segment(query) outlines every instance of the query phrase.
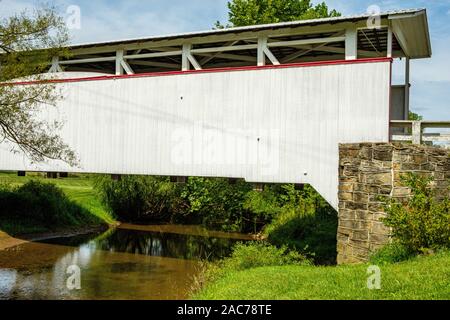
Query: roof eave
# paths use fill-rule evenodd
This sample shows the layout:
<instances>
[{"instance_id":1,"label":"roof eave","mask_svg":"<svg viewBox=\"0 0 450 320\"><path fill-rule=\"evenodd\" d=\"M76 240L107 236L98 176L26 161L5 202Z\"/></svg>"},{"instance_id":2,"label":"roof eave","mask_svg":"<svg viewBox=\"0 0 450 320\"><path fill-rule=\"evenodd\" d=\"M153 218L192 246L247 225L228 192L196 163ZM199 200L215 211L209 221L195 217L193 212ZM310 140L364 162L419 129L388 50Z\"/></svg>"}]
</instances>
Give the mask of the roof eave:
<instances>
[{"instance_id":1,"label":"roof eave","mask_svg":"<svg viewBox=\"0 0 450 320\"><path fill-rule=\"evenodd\" d=\"M277 23L221 29L186 33L151 37L119 40L93 43L88 43L69 46L69 49L79 49L100 46L120 45L141 42L171 40L217 35L218 36L231 33L241 33L254 31L256 32L266 30L287 28L315 26L318 25L329 25L352 22L362 21L368 19L372 15L364 14L362 15L345 16L326 18ZM420 9L412 9L381 13L380 18L386 18L398 16L400 17L427 11L422 8Z\"/></svg>"},{"instance_id":2,"label":"roof eave","mask_svg":"<svg viewBox=\"0 0 450 320\"><path fill-rule=\"evenodd\" d=\"M420 19L420 23L424 33L425 37L425 42L424 46L426 47L420 54L416 54L410 57L411 59L415 59L430 58L432 55L432 50L431 41L427 16L427 9L420 9L415 12L409 13L390 14L388 18L389 20L394 21L398 19L403 19L405 22L409 19Z\"/></svg>"}]
</instances>

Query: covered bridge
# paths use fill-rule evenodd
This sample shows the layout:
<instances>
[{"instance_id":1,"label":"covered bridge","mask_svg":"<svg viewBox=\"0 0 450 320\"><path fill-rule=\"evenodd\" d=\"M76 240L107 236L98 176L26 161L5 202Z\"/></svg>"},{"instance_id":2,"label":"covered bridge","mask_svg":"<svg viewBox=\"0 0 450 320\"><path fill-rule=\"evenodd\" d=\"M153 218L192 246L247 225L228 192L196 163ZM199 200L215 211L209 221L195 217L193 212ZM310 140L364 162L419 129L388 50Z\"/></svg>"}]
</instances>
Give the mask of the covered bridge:
<instances>
[{"instance_id":1,"label":"covered bridge","mask_svg":"<svg viewBox=\"0 0 450 320\"><path fill-rule=\"evenodd\" d=\"M0 170L150 175L242 178L249 182L311 184L337 209L338 203L339 143L390 142L390 120L406 120L409 108L409 60L431 57L431 49L426 10L418 9L381 13L379 17L360 15L235 28L71 46L71 59L54 57L48 68L63 96L56 109L42 105L42 117L65 121L60 135L78 154L81 167L70 167L63 162L32 163L25 155L11 153L6 141L0 146ZM391 81L392 61L399 58L406 59L405 85L393 87ZM32 82L19 82L15 85L40 85Z\"/></svg>"}]
</instances>

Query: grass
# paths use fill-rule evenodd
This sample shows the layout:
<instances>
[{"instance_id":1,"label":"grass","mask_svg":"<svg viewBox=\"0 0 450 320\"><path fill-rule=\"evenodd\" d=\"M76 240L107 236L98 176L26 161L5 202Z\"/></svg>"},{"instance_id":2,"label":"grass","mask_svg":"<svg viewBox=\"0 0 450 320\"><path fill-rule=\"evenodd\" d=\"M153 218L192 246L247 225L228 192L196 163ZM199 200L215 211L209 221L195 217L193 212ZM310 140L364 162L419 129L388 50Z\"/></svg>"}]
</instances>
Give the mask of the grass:
<instances>
[{"instance_id":1,"label":"grass","mask_svg":"<svg viewBox=\"0 0 450 320\"><path fill-rule=\"evenodd\" d=\"M15 186L20 186L31 180L38 180L42 182L54 184L61 188L68 198L87 210L105 224L111 224L115 221L111 214L103 207L93 188L92 176L87 175L71 177L62 179L47 179L41 174L36 173L32 174L28 173L26 177L18 177L17 173L5 172L0 172L0 184L9 184ZM31 221L26 221L2 219L0 222L0 230L14 230L9 234L19 234L38 233L48 231L45 227Z\"/></svg>"},{"instance_id":2,"label":"grass","mask_svg":"<svg viewBox=\"0 0 450 320\"><path fill-rule=\"evenodd\" d=\"M443 252L432 256L422 256L400 263L381 266L381 290L368 290L367 285L367 280L369 276L367 273L368 265L355 265L331 267L299 266L264 267L228 273L208 285L192 298L200 300L338 300L445 300L450 299L450 252Z\"/></svg>"}]
</instances>

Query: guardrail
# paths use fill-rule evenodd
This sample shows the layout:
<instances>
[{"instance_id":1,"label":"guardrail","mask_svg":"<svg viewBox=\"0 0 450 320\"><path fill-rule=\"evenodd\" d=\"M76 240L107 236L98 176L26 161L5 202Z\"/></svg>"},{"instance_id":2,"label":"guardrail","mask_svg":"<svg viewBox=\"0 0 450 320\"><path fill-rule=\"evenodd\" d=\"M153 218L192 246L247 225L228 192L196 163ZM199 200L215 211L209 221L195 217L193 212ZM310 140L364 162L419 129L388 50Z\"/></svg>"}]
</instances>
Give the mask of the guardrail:
<instances>
[{"instance_id":1,"label":"guardrail","mask_svg":"<svg viewBox=\"0 0 450 320\"><path fill-rule=\"evenodd\" d=\"M450 121L409 121L395 120L390 123L391 131L391 141L406 142L411 142L414 144L421 144L425 142L431 142L450 143L450 134L438 133L424 133L424 130L429 128L438 129L450 129ZM393 127L394 128L406 129L404 131L408 133L400 133L392 132Z\"/></svg>"}]
</instances>

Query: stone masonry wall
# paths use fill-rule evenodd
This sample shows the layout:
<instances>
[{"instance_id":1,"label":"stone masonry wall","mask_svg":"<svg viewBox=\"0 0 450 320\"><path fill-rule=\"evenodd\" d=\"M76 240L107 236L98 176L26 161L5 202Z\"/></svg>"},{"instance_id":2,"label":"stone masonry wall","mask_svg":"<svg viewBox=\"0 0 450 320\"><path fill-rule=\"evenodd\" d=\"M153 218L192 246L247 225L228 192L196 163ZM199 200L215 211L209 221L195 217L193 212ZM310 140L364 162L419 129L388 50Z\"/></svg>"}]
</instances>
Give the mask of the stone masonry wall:
<instances>
[{"instance_id":1,"label":"stone masonry wall","mask_svg":"<svg viewBox=\"0 0 450 320\"><path fill-rule=\"evenodd\" d=\"M363 143L359 144L340 144L339 195L338 259L338 264L366 262L371 252L390 242L390 231L380 220L385 215L380 197L393 197L404 201L410 194L410 190L401 185L400 177L406 173L411 172L423 175L430 175L434 177L434 186L438 191L438 195L442 197L448 195L448 182L450 178L450 151L440 148L427 146L395 143Z\"/></svg>"}]
</instances>

